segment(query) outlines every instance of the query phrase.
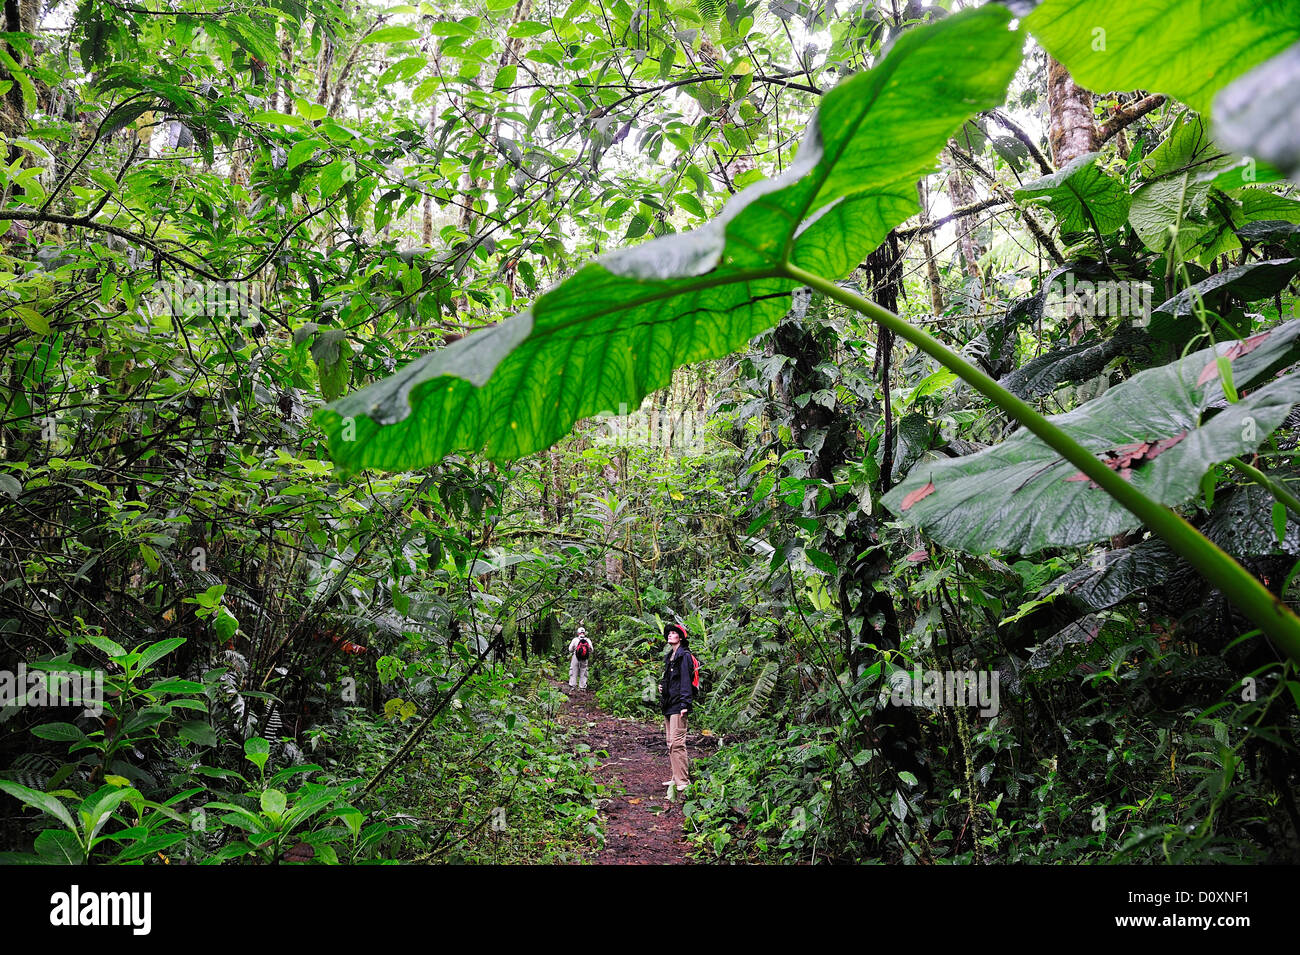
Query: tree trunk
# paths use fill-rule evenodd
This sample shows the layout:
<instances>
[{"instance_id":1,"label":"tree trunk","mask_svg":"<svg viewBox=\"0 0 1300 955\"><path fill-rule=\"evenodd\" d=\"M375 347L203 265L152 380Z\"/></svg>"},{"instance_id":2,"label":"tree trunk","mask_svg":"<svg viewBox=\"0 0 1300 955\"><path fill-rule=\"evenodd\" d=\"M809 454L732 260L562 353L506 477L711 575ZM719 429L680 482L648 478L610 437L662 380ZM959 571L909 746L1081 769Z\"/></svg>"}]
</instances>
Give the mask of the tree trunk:
<instances>
[{"instance_id":1,"label":"tree trunk","mask_svg":"<svg viewBox=\"0 0 1300 955\"><path fill-rule=\"evenodd\" d=\"M486 175L475 180L467 171L462 176L460 187L465 196L459 222L460 231L471 237L475 226L474 196L488 187L490 180ZM492 163L506 162L500 151L500 134L501 118L499 113L489 124L484 125L485 146L489 149ZM498 60L499 69L518 59L518 53L522 43L521 38L511 38L507 42ZM532 0L519 0L513 11L510 27L528 18L532 7ZM470 108L465 106L464 115L473 125L474 115Z\"/></svg>"},{"instance_id":2,"label":"tree trunk","mask_svg":"<svg viewBox=\"0 0 1300 955\"><path fill-rule=\"evenodd\" d=\"M1058 169L1074 159L1094 150L1096 146L1096 127L1094 122L1092 93L1078 86L1064 66L1054 59L1049 59L1048 74L1048 104L1050 116L1050 142L1054 162Z\"/></svg>"},{"instance_id":3,"label":"tree trunk","mask_svg":"<svg viewBox=\"0 0 1300 955\"><path fill-rule=\"evenodd\" d=\"M434 202L431 188L426 185L426 193L423 199L421 237L422 244L426 247L432 247L434 219ZM438 117L438 105L439 97L436 92L431 98L428 118L427 135L431 143L435 134ZM435 56L435 76L437 71L438 58Z\"/></svg>"},{"instance_id":4,"label":"tree trunk","mask_svg":"<svg viewBox=\"0 0 1300 955\"><path fill-rule=\"evenodd\" d=\"M942 315L944 308L940 276L934 255L932 239L930 231L924 231L920 234L922 251L924 259L932 311L935 317ZM924 178L917 183L918 196L921 208L921 225L925 228L929 223L928 191Z\"/></svg>"},{"instance_id":5,"label":"tree trunk","mask_svg":"<svg viewBox=\"0 0 1300 955\"><path fill-rule=\"evenodd\" d=\"M562 460L559 452L553 449L547 452L550 465L549 472L552 487L556 526L560 525L567 510L568 501L565 492L565 486L562 473Z\"/></svg>"},{"instance_id":6,"label":"tree trunk","mask_svg":"<svg viewBox=\"0 0 1300 955\"><path fill-rule=\"evenodd\" d=\"M316 72L318 80L316 95L316 104L323 106L327 104L330 92L330 84L329 79L332 68L335 48L334 40L327 27L322 24L321 37L321 47L316 66Z\"/></svg>"},{"instance_id":7,"label":"tree trunk","mask_svg":"<svg viewBox=\"0 0 1300 955\"><path fill-rule=\"evenodd\" d=\"M970 277L979 279L981 274L978 262L978 250L972 233L970 217L962 216L957 219L956 225L964 267ZM954 208L957 209L972 205L978 200L964 172L960 167L956 159L952 159L948 184L949 196Z\"/></svg>"},{"instance_id":8,"label":"tree trunk","mask_svg":"<svg viewBox=\"0 0 1300 955\"><path fill-rule=\"evenodd\" d=\"M1064 66L1054 59L1049 59L1048 72L1048 102L1050 117L1049 137L1054 161L1058 169L1073 160L1092 151L1097 145L1097 131L1093 114L1093 93L1078 87ZM1069 337L1072 344L1081 340L1084 330L1082 316L1070 326Z\"/></svg>"},{"instance_id":9,"label":"tree trunk","mask_svg":"<svg viewBox=\"0 0 1300 955\"><path fill-rule=\"evenodd\" d=\"M605 570L607 582L613 585L617 585L621 582L623 575L623 564L621 554L611 548L605 551ZM611 491L616 493L618 489L618 472L612 463L604 466L603 475ZM604 538L607 545L613 543L615 530L614 515L612 511L606 524Z\"/></svg>"},{"instance_id":10,"label":"tree trunk","mask_svg":"<svg viewBox=\"0 0 1300 955\"><path fill-rule=\"evenodd\" d=\"M0 134L10 141L6 158L10 165L17 163L24 169L32 165L31 154L12 141L26 134L27 118L22 89L5 68L0 64L0 80L10 81L9 89L0 99ZM12 33L39 33L41 8L39 0L5 0L3 30ZM20 69L30 65L27 57L19 47L7 43L4 48ZM13 221L6 236L10 242L27 238L27 224ZM37 81L38 109L46 88ZM27 191L20 187L14 187L12 196L27 196ZM4 200L9 198L9 185L5 186Z\"/></svg>"},{"instance_id":11,"label":"tree trunk","mask_svg":"<svg viewBox=\"0 0 1300 955\"><path fill-rule=\"evenodd\" d=\"M295 60L293 42L295 36L287 29L281 28L281 34L279 66L282 75L275 81L275 100L271 106L271 110L287 113L291 112L293 96L293 76L295 69Z\"/></svg>"}]
</instances>

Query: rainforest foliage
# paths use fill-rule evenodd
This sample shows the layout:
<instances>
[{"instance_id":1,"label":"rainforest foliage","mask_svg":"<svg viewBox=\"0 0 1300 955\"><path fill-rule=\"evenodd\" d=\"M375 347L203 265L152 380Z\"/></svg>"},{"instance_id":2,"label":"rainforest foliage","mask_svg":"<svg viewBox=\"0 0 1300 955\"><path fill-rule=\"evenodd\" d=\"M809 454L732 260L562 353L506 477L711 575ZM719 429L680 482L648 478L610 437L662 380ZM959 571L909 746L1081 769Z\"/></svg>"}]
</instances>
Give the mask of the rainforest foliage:
<instances>
[{"instance_id":1,"label":"rainforest foliage","mask_svg":"<svg viewBox=\"0 0 1300 955\"><path fill-rule=\"evenodd\" d=\"M1010 3L783 0L484 0L386 5L365 0L13 3L0 45L0 841L4 861L43 863L316 863L581 861L605 841L601 808L616 790L594 772L610 756L577 742L563 709L568 642L579 623L594 637L593 697L607 712L656 724L663 623L686 624L707 690L690 726L711 743L677 812L698 861L973 863L1295 861L1300 854L1299 584L1300 302L1300 1L1184 0Z\"/></svg>"}]
</instances>

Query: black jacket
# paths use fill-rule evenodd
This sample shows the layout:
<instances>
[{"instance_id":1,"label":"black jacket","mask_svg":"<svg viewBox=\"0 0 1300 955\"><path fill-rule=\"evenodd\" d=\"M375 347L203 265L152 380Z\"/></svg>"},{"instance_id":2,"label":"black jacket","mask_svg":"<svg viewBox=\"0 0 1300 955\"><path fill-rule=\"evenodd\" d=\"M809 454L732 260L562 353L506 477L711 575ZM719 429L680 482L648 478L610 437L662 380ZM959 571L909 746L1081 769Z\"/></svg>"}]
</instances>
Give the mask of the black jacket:
<instances>
[{"instance_id":1,"label":"black jacket","mask_svg":"<svg viewBox=\"0 0 1300 955\"><path fill-rule=\"evenodd\" d=\"M693 689L694 669L690 650L679 645L677 655L674 659L672 648L664 656L664 670L659 685L661 700L661 710L664 715L680 713L684 709L689 710L693 702L694 688Z\"/></svg>"}]
</instances>

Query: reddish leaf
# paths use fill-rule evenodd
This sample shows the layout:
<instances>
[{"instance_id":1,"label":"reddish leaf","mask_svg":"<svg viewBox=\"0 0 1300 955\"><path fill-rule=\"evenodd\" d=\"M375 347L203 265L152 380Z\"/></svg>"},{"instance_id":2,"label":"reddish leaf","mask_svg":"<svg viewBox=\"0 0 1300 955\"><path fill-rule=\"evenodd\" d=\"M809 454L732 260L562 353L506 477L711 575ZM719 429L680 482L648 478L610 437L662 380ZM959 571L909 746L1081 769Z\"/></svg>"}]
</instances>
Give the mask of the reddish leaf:
<instances>
[{"instance_id":1,"label":"reddish leaf","mask_svg":"<svg viewBox=\"0 0 1300 955\"><path fill-rule=\"evenodd\" d=\"M1147 457L1147 461L1153 459L1160 454L1176 445L1186 438L1188 432L1185 430L1175 435L1157 442L1152 447Z\"/></svg>"},{"instance_id":2,"label":"reddish leaf","mask_svg":"<svg viewBox=\"0 0 1300 955\"><path fill-rule=\"evenodd\" d=\"M903 499L901 505L901 510L906 510L920 501L936 490L933 483L929 482L924 486L907 494Z\"/></svg>"},{"instance_id":3,"label":"reddish leaf","mask_svg":"<svg viewBox=\"0 0 1300 955\"><path fill-rule=\"evenodd\" d=\"M929 556L927 551L923 549L911 553L907 556L906 560L910 562L920 562L926 560Z\"/></svg>"},{"instance_id":4,"label":"reddish leaf","mask_svg":"<svg viewBox=\"0 0 1300 955\"><path fill-rule=\"evenodd\" d=\"M1232 345L1225 354L1230 361L1248 354L1253 351L1267 339L1270 333L1265 331Z\"/></svg>"},{"instance_id":5,"label":"reddish leaf","mask_svg":"<svg viewBox=\"0 0 1300 955\"><path fill-rule=\"evenodd\" d=\"M306 862L312 859L315 855L315 848L306 842L299 842L284 852L282 857L285 862Z\"/></svg>"},{"instance_id":6,"label":"reddish leaf","mask_svg":"<svg viewBox=\"0 0 1300 955\"><path fill-rule=\"evenodd\" d=\"M1224 357L1230 362L1253 351L1268 338L1270 332L1263 332L1234 344L1224 353ZM1216 359L1207 364L1198 377L1197 384L1199 386L1214 378L1217 373L1218 364Z\"/></svg>"},{"instance_id":7,"label":"reddish leaf","mask_svg":"<svg viewBox=\"0 0 1300 955\"><path fill-rule=\"evenodd\" d=\"M1115 471L1125 480L1131 480L1133 468L1152 460L1184 440L1188 432L1184 430L1176 435L1153 442L1135 442L1101 452L1100 460L1108 467ZM1079 481L1088 481L1094 487L1099 486L1081 471L1064 479L1068 482Z\"/></svg>"}]
</instances>

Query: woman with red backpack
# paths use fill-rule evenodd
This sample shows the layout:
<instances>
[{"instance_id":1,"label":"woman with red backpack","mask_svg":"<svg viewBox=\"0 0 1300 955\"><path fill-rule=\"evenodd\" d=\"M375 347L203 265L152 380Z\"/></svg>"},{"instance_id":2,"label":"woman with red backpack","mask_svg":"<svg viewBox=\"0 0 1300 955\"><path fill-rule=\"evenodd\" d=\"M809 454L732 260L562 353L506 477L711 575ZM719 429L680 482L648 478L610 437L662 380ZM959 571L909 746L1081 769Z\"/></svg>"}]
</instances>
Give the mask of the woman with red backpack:
<instances>
[{"instance_id":1,"label":"woman with red backpack","mask_svg":"<svg viewBox=\"0 0 1300 955\"><path fill-rule=\"evenodd\" d=\"M689 769L686 743L687 715L694 701L695 671L696 664L694 656L689 650L689 637L685 626L671 622L664 627L668 647L664 660L664 673L659 685L662 711L666 720L666 735L672 778L664 784L679 791L687 790L689 783Z\"/></svg>"},{"instance_id":2,"label":"woman with red backpack","mask_svg":"<svg viewBox=\"0 0 1300 955\"><path fill-rule=\"evenodd\" d=\"M569 683L570 688L577 688L583 691L587 690L588 667L593 651L593 647L584 627L579 626L576 637L570 642L568 649L571 656Z\"/></svg>"}]
</instances>

